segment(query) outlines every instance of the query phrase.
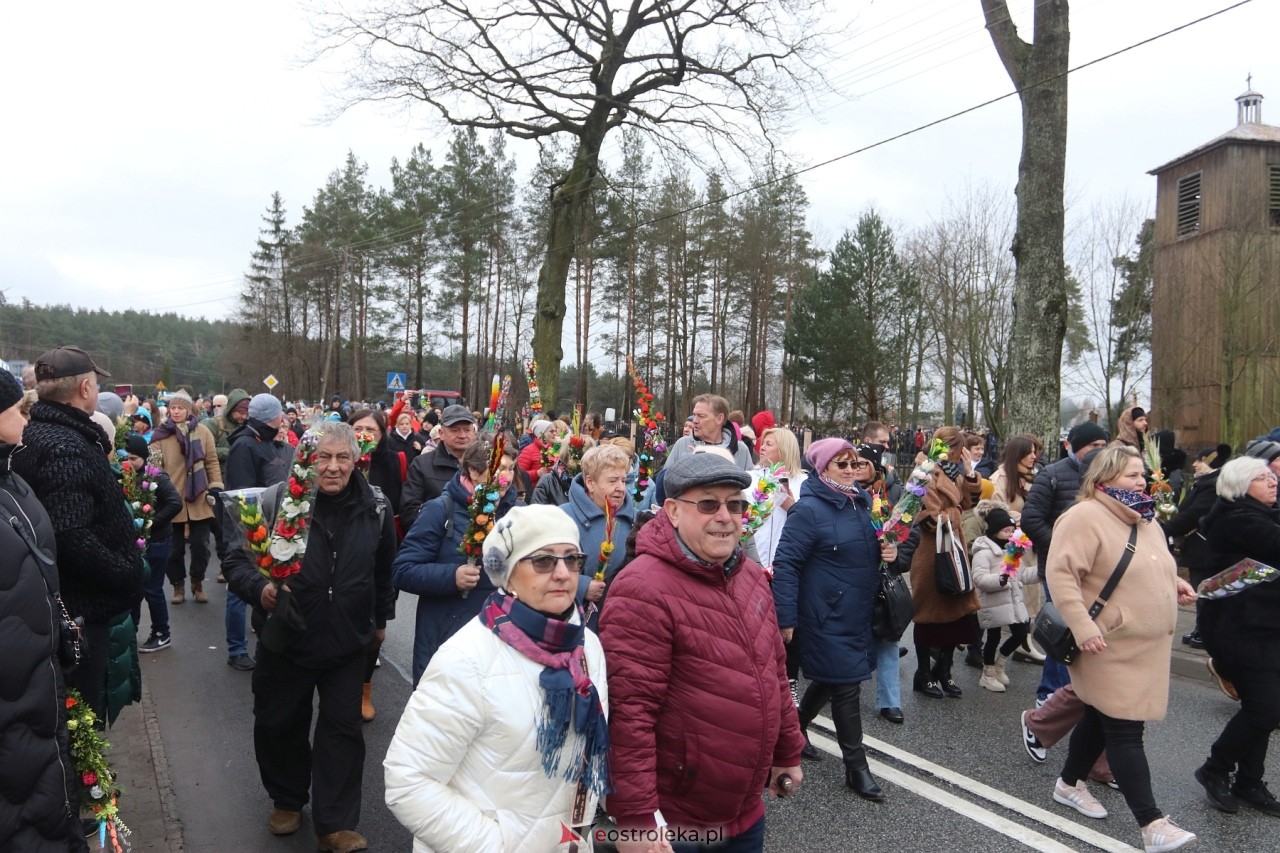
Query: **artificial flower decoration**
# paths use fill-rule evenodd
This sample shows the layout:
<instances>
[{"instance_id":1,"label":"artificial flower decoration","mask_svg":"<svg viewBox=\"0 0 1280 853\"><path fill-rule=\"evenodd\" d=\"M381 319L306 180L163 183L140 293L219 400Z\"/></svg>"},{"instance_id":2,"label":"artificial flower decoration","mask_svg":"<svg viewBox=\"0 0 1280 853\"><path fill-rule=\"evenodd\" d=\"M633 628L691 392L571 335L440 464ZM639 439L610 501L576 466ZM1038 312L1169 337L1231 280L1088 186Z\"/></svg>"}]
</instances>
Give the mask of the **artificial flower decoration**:
<instances>
[{"instance_id":1,"label":"artificial flower decoration","mask_svg":"<svg viewBox=\"0 0 1280 853\"><path fill-rule=\"evenodd\" d=\"M743 527L742 539L744 543L764 522L774 511L781 480L789 475L783 463L774 463L763 470L753 485L749 502L742 519Z\"/></svg>"},{"instance_id":2,"label":"artificial flower decoration","mask_svg":"<svg viewBox=\"0 0 1280 853\"><path fill-rule=\"evenodd\" d=\"M81 808L90 812L98 824L98 849L119 853L125 853L130 847L128 840L130 831L119 816L118 798L120 793L115 783L115 775L104 754L110 746L102 737L96 726L97 717L75 689L68 689L65 701L71 753L81 789Z\"/></svg>"},{"instance_id":3,"label":"artificial flower decoration","mask_svg":"<svg viewBox=\"0 0 1280 853\"><path fill-rule=\"evenodd\" d=\"M897 503L889 514L878 518L873 508L872 521L878 537L883 541L894 545L905 539L910 531L910 526L916 518L923 504L923 499L932 473L949 453L948 445L936 437L929 447L926 457L912 472Z\"/></svg>"},{"instance_id":4,"label":"artificial flower decoration","mask_svg":"<svg viewBox=\"0 0 1280 853\"><path fill-rule=\"evenodd\" d=\"M268 526L260 506L261 495L266 489L246 489L228 493L245 534L244 545L255 568L278 586L300 571L305 552L318 481L317 470L317 450L321 433L309 430L300 439L289 479L282 494L270 535L266 533Z\"/></svg>"},{"instance_id":5,"label":"artificial flower decoration","mask_svg":"<svg viewBox=\"0 0 1280 853\"><path fill-rule=\"evenodd\" d=\"M1202 582L1197 589L1198 596L1203 599L1216 599L1230 597L1241 593L1258 584L1272 582L1280 577L1280 570L1252 559L1246 558Z\"/></svg>"},{"instance_id":6,"label":"artificial flower decoration","mask_svg":"<svg viewBox=\"0 0 1280 853\"><path fill-rule=\"evenodd\" d=\"M1172 518L1177 512L1177 508L1172 487L1167 481L1161 462L1158 448L1155 441L1147 441L1143 449L1143 456L1144 464L1149 472L1148 494L1155 502L1154 510L1158 518L1163 521Z\"/></svg>"},{"instance_id":7,"label":"artificial flower decoration","mask_svg":"<svg viewBox=\"0 0 1280 853\"><path fill-rule=\"evenodd\" d=\"M468 508L469 522L458 549L471 565L479 565L482 558L485 538L493 529L502 491L509 483L509 474L499 471L505 442L503 434L498 433L491 449L488 470L489 475L486 482L475 484L473 495ZM467 592L463 590L462 595L466 597Z\"/></svg>"},{"instance_id":8,"label":"artificial flower decoration","mask_svg":"<svg viewBox=\"0 0 1280 853\"><path fill-rule=\"evenodd\" d=\"M1032 547L1032 543L1019 526L1015 528L1005 548L1002 560L1003 565L1002 573L1015 578L1021 567L1023 555Z\"/></svg>"},{"instance_id":9,"label":"artificial flower decoration","mask_svg":"<svg viewBox=\"0 0 1280 853\"><path fill-rule=\"evenodd\" d=\"M535 414L542 412L543 406L539 386L537 380L537 364L536 360L530 360L525 363L526 377L529 395L528 408L529 412Z\"/></svg>"},{"instance_id":10,"label":"artificial flower decoration","mask_svg":"<svg viewBox=\"0 0 1280 853\"><path fill-rule=\"evenodd\" d=\"M144 465L143 473L139 474L131 465L125 464L122 468L122 487L125 499L133 516L136 537L135 544L139 550L144 551L151 536L155 513L155 494L158 487L155 478L161 472L158 468L149 464Z\"/></svg>"},{"instance_id":11,"label":"artificial flower decoration","mask_svg":"<svg viewBox=\"0 0 1280 853\"><path fill-rule=\"evenodd\" d=\"M664 421L664 415L653 406L654 396L639 375L632 357L628 355L627 366L637 397L636 418L643 438L639 444L637 477L632 487L632 495L637 507L651 484L656 471L660 469L667 449L661 431Z\"/></svg>"}]
</instances>

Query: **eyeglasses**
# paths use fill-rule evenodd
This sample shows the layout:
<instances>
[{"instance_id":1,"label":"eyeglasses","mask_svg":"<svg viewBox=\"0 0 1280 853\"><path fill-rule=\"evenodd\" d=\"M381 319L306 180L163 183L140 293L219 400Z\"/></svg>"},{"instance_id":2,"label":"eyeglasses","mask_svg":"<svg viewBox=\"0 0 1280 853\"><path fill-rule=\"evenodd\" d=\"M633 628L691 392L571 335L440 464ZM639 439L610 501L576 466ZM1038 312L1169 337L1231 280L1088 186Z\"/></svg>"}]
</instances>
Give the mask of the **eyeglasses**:
<instances>
[{"instance_id":1,"label":"eyeglasses","mask_svg":"<svg viewBox=\"0 0 1280 853\"><path fill-rule=\"evenodd\" d=\"M847 470L851 468L856 470L862 468L870 468L872 463L864 460L840 460L832 462L839 470Z\"/></svg>"},{"instance_id":2,"label":"eyeglasses","mask_svg":"<svg viewBox=\"0 0 1280 853\"><path fill-rule=\"evenodd\" d=\"M1252 479L1252 482L1264 482L1277 483L1277 478L1276 474L1266 473L1258 476Z\"/></svg>"},{"instance_id":3,"label":"eyeglasses","mask_svg":"<svg viewBox=\"0 0 1280 853\"><path fill-rule=\"evenodd\" d=\"M748 504L747 500L737 499L732 499L721 501L714 499L703 499L695 501L678 498L674 499L684 503L695 505L699 513L710 516L717 514L722 506L728 509L731 515L739 516L746 512Z\"/></svg>"},{"instance_id":4,"label":"eyeglasses","mask_svg":"<svg viewBox=\"0 0 1280 853\"><path fill-rule=\"evenodd\" d=\"M545 553L537 553L524 558L531 563L535 571L540 574L551 573L555 568L558 561L563 561L568 569L572 572L580 572L587 559L587 555L583 553L577 553L565 555L557 555Z\"/></svg>"}]
</instances>

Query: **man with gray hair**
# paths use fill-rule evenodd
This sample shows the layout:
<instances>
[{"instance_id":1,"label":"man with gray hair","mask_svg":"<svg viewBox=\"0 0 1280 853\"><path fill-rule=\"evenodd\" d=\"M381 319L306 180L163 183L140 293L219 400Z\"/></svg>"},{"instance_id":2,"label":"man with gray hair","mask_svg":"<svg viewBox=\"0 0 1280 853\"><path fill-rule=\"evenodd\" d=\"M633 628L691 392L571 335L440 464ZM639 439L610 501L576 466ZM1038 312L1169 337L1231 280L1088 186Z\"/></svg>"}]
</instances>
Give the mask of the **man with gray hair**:
<instances>
[{"instance_id":1,"label":"man with gray hair","mask_svg":"<svg viewBox=\"0 0 1280 853\"><path fill-rule=\"evenodd\" d=\"M624 833L616 848L622 853L649 850L649 841L663 824L703 833L714 831L736 851L762 851L765 837L763 791L786 797L803 781L799 760L805 743L791 695L772 593L761 567L739 548L742 515L747 505L741 493L752 477L717 452L690 453L664 469L667 496L661 512L636 536L636 559L616 575L600 618L600 633L608 664L612 780L615 788L606 805Z\"/></svg>"},{"instance_id":2,"label":"man with gray hair","mask_svg":"<svg viewBox=\"0 0 1280 853\"><path fill-rule=\"evenodd\" d=\"M394 617L395 591L391 583L391 567L397 545L392 515L379 491L362 476L353 476L359 452L352 426L342 422L325 422L316 441L316 494L311 504L309 544L299 572L278 586L251 564L245 549L230 544L244 541L244 531L228 518L228 553L224 568L232 592L253 605L253 623L260 639L252 682L254 698L254 747L262 781L273 805L267 827L273 835L288 835L300 828L302 807L312 798L312 821L321 851L344 853L368 849L366 841L358 832L365 751L360 710L366 648L374 638L383 639L386 622ZM287 487L282 481L262 494L261 502L269 527ZM318 692L320 710L313 741L309 739L313 701ZM265 629L268 618L290 627L280 632Z\"/></svg>"},{"instance_id":3,"label":"man with gray hair","mask_svg":"<svg viewBox=\"0 0 1280 853\"><path fill-rule=\"evenodd\" d=\"M106 719L105 691L109 626L112 620L133 608L142 599L144 570L132 517L107 458L112 445L90 418L99 399L98 376L109 377L81 348L63 346L40 355L34 366L39 401L32 406L30 422L23 432L24 450L11 456L12 469L28 482L52 521L57 544L57 559L61 594L71 618L84 618L85 660L67 678L67 685L78 689L87 704L102 720Z\"/></svg>"},{"instance_id":4,"label":"man with gray hair","mask_svg":"<svg viewBox=\"0 0 1280 853\"><path fill-rule=\"evenodd\" d=\"M728 422L730 410L728 401L717 394L702 394L694 398L693 413L693 434L679 439L671 449L663 469L668 469L692 452L695 447L703 445L719 446L728 450L737 465L745 472L753 467L751 451L739 438L734 426Z\"/></svg>"}]
</instances>

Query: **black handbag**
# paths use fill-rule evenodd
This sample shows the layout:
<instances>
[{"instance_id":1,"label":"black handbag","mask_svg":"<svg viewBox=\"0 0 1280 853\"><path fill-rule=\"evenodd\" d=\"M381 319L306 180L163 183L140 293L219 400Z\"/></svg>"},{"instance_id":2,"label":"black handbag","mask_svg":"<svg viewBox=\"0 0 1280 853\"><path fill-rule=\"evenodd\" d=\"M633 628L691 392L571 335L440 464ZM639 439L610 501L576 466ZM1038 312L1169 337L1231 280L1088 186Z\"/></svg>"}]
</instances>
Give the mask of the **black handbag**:
<instances>
[{"instance_id":1,"label":"black handbag","mask_svg":"<svg viewBox=\"0 0 1280 853\"><path fill-rule=\"evenodd\" d=\"M902 636L914 617L914 608L909 587L902 576L891 571L882 563L880 567L880 582L873 608L872 633L875 639L887 641L897 641Z\"/></svg>"},{"instance_id":2,"label":"black handbag","mask_svg":"<svg viewBox=\"0 0 1280 853\"><path fill-rule=\"evenodd\" d=\"M1069 666L1079 657L1080 650L1071 631L1051 601L1045 601L1034 622L1033 638L1048 657ZM1136 550L1137 526L1133 525L1125 550L1117 566L1088 612L1090 618L1095 619L1104 607L1127 569Z\"/></svg>"},{"instance_id":3,"label":"black handbag","mask_svg":"<svg viewBox=\"0 0 1280 853\"><path fill-rule=\"evenodd\" d=\"M935 545L935 583L938 592L945 595L965 595L973 592L974 588L969 562L961 541L957 536L949 519L945 515L938 520Z\"/></svg>"}]
</instances>

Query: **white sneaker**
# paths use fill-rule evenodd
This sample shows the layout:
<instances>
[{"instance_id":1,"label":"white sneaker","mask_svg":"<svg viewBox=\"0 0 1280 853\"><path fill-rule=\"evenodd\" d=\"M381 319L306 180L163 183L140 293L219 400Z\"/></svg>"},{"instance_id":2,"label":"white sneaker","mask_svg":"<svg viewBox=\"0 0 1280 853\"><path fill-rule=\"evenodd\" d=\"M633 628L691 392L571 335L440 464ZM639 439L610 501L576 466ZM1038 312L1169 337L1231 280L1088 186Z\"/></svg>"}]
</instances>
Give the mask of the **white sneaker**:
<instances>
[{"instance_id":1,"label":"white sneaker","mask_svg":"<svg viewBox=\"0 0 1280 853\"><path fill-rule=\"evenodd\" d=\"M1053 797L1054 801L1060 804L1070 806L1086 817L1097 819L1106 818L1108 814L1106 810L1091 794L1082 780L1078 780L1074 787L1067 786L1060 777L1056 782ZM1144 839L1147 832L1144 828ZM1150 825L1155 826L1159 821ZM1175 849L1171 847L1162 849ZM1152 848L1148 847L1149 853Z\"/></svg>"},{"instance_id":2,"label":"white sneaker","mask_svg":"<svg viewBox=\"0 0 1280 853\"><path fill-rule=\"evenodd\" d=\"M1163 853L1178 849L1196 840L1196 835L1176 826L1170 817L1165 816L1143 827L1142 832L1145 853Z\"/></svg>"},{"instance_id":3,"label":"white sneaker","mask_svg":"<svg viewBox=\"0 0 1280 853\"><path fill-rule=\"evenodd\" d=\"M979 686L991 692L1002 693L1006 692L1006 687L999 679L994 666L984 666L982 674L979 680Z\"/></svg>"},{"instance_id":4,"label":"white sneaker","mask_svg":"<svg viewBox=\"0 0 1280 853\"><path fill-rule=\"evenodd\" d=\"M1026 721L1029 711L1023 711L1021 715L1021 726L1024 748L1029 756L1037 763L1044 763L1047 759L1047 749L1034 733L1030 731Z\"/></svg>"}]
</instances>

